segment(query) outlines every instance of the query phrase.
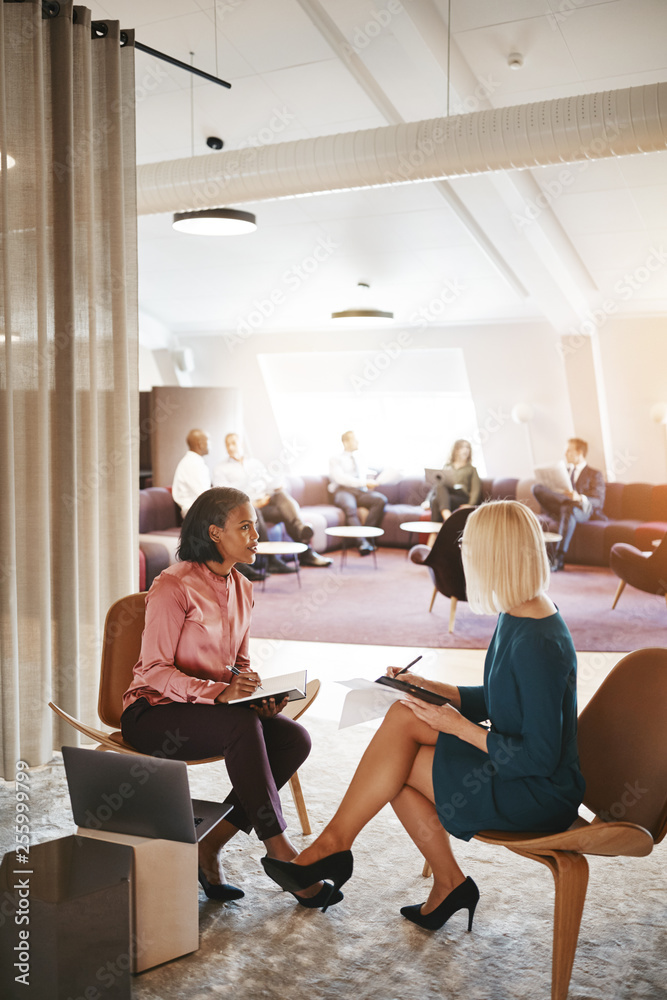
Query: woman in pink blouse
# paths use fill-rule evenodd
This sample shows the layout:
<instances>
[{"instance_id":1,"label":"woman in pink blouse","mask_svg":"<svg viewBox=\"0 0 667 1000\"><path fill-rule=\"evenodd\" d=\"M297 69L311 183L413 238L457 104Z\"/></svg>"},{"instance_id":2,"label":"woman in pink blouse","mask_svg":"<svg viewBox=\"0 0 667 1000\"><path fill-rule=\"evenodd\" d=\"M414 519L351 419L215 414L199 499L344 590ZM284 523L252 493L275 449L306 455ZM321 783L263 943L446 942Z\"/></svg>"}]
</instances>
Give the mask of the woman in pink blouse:
<instances>
[{"instance_id":1,"label":"woman in pink blouse","mask_svg":"<svg viewBox=\"0 0 667 1000\"><path fill-rule=\"evenodd\" d=\"M236 563L253 564L257 552L256 514L246 494L231 488L213 488L201 494L189 509L182 527L178 562L161 573L148 592L140 658L134 669L133 681L125 694L121 726L124 738L143 753L165 755L165 747L176 759L193 760L224 755L232 789L225 801L234 807L200 844L200 880L209 899L228 900L243 897L243 891L224 883L218 859L221 847L240 830L256 832L272 858L291 860L297 853L286 833L278 791L305 760L310 750L310 736L301 725L279 714L286 703L270 699L257 706L228 704L233 700L253 694L262 681L250 667L248 648L253 586L234 568ZM320 895L329 891L320 885L296 897L303 906L318 906Z\"/></svg>"}]
</instances>

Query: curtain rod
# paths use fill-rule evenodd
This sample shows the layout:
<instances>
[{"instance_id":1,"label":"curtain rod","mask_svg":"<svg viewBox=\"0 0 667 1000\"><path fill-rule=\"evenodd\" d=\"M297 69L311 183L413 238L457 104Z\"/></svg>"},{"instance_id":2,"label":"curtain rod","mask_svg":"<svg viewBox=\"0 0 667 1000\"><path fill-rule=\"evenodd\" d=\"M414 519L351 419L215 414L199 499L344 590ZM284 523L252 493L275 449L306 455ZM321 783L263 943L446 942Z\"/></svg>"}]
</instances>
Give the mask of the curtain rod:
<instances>
[{"instance_id":1,"label":"curtain rod","mask_svg":"<svg viewBox=\"0 0 667 1000\"><path fill-rule=\"evenodd\" d=\"M215 76L161 52L135 40L134 47L155 57L172 64L189 72L226 88L231 89L231 84Z\"/></svg>"}]
</instances>

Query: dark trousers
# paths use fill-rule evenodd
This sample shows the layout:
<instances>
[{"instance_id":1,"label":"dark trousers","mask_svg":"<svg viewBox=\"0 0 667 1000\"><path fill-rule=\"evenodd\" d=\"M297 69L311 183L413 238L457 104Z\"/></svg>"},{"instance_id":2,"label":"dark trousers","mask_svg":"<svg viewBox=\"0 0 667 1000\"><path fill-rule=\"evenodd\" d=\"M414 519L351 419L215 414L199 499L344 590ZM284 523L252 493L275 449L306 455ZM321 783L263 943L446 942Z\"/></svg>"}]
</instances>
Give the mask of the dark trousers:
<instances>
[{"instance_id":1,"label":"dark trousers","mask_svg":"<svg viewBox=\"0 0 667 1000\"><path fill-rule=\"evenodd\" d=\"M575 501L540 484L535 484L532 488L533 494L547 514L558 523L558 533L563 537L558 546L558 552L563 554L567 552L570 543L577 524L588 521L592 513L592 507L586 513Z\"/></svg>"},{"instance_id":2,"label":"dark trousers","mask_svg":"<svg viewBox=\"0 0 667 1000\"><path fill-rule=\"evenodd\" d=\"M346 524L360 526L361 522L358 513L358 506L368 509L368 515L365 522L366 526L380 527L382 520L387 499L384 495L378 492L358 489L350 487L339 487L334 494L334 503L343 509L345 514Z\"/></svg>"},{"instance_id":3,"label":"dark trousers","mask_svg":"<svg viewBox=\"0 0 667 1000\"><path fill-rule=\"evenodd\" d=\"M288 535L295 541L301 541L301 533L304 526L299 505L289 494L282 490L276 490L271 496L271 500L267 505L256 511L258 521L257 528L260 541L268 540L265 518L273 523L283 522Z\"/></svg>"},{"instance_id":4,"label":"dark trousers","mask_svg":"<svg viewBox=\"0 0 667 1000\"><path fill-rule=\"evenodd\" d=\"M441 510L448 509L452 512L462 505L469 502L469 496L465 490L447 487L444 483L437 483L429 495L432 517L434 521L443 521Z\"/></svg>"},{"instance_id":5,"label":"dark trousers","mask_svg":"<svg viewBox=\"0 0 667 1000\"><path fill-rule=\"evenodd\" d=\"M152 706L144 699L140 699L122 713L121 727L124 738L140 752L188 761L224 755L232 790L224 801L234 807L226 819L247 834L254 828L260 841L282 833L285 828L278 791L291 777L307 757L311 746L309 734L301 725L280 715L264 720L253 710L243 705L180 703Z\"/></svg>"}]
</instances>

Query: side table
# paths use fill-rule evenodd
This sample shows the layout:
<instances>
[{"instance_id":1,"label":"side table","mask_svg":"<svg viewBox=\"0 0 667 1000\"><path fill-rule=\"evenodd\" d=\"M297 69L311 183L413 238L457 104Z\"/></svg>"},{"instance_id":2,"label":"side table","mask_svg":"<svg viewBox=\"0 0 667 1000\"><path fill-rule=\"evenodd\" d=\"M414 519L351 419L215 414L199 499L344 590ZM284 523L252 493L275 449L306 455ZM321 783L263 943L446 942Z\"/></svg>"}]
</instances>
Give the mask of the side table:
<instances>
[{"instance_id":1,"label":"side table","mask_svg":"<svg viewBox=\"0 0 667 1000\"><path fill-rule=\"evenodd\" d=\"M325 533L333 537L340 537L343 543L341 553L340 571L344 568L346 560L347 550L353 544L347 540L376 538L384 534L384 530L378 527L361 525L346 525L326 528ZM375 569L377 569L376 552L374 547L372 553Z\"/></svg>"},{"instance_id":2,"label":"side table","mask_svg":"<svg viewBox=\"0 0 667 1000\"><path fill-rule=\"evenodd\" d=\"M132 852L129 847L70 836L31 846L28 864L21 864L16 851L6 854L0 867L0 891L2 895L4 920L0 932L0 995L7 1000L60 1000L104 994L104 1000L131 1000L131 892Z\"/></svg>"},{"instance_id":3,"label":"side table","mask_svg":"<svg viewBox=\"0 0 667 1000\"><path fill-rule=\"evenodd\" d=\"M264 542L258 542L256 550L258 555L264 556L277 555L292 555L296 557L307 550L308 546L303 543L293 541L285 542L277 542L268 541ZM296 575L299 588L301 587L299 559L295 557ZM264 590L266 581L267 572L265 566L263 569L262 590Z\"/></svg>"}]
</instances>

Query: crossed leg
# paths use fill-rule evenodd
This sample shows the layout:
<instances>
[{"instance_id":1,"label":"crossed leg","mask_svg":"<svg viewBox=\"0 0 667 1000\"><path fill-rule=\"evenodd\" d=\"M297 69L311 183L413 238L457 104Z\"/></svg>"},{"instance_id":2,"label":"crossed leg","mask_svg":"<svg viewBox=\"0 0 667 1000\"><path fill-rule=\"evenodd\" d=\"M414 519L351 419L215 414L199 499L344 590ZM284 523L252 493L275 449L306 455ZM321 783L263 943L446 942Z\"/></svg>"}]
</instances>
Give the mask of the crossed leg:
<instances>
[{"instance_id":1,"label":"crossed leg","mask_svg":"<svg viewBox=\"0 0 667 1000\"><path fill-rule=\"evenodd\" d=\"M430 895L422 910L424 914L431 912L465 877L454 857L447 832L441 825L434 801L433 781L431 776L437 732L416 718L410 709L399 703L394 703L361 759L351 783L336 813L315 841L295 859L295 864L310 864L330 854L350 849L357 835L385 804L390 803L403 826L433 870L434 880Z\"/></svg>"}]
</instances>

